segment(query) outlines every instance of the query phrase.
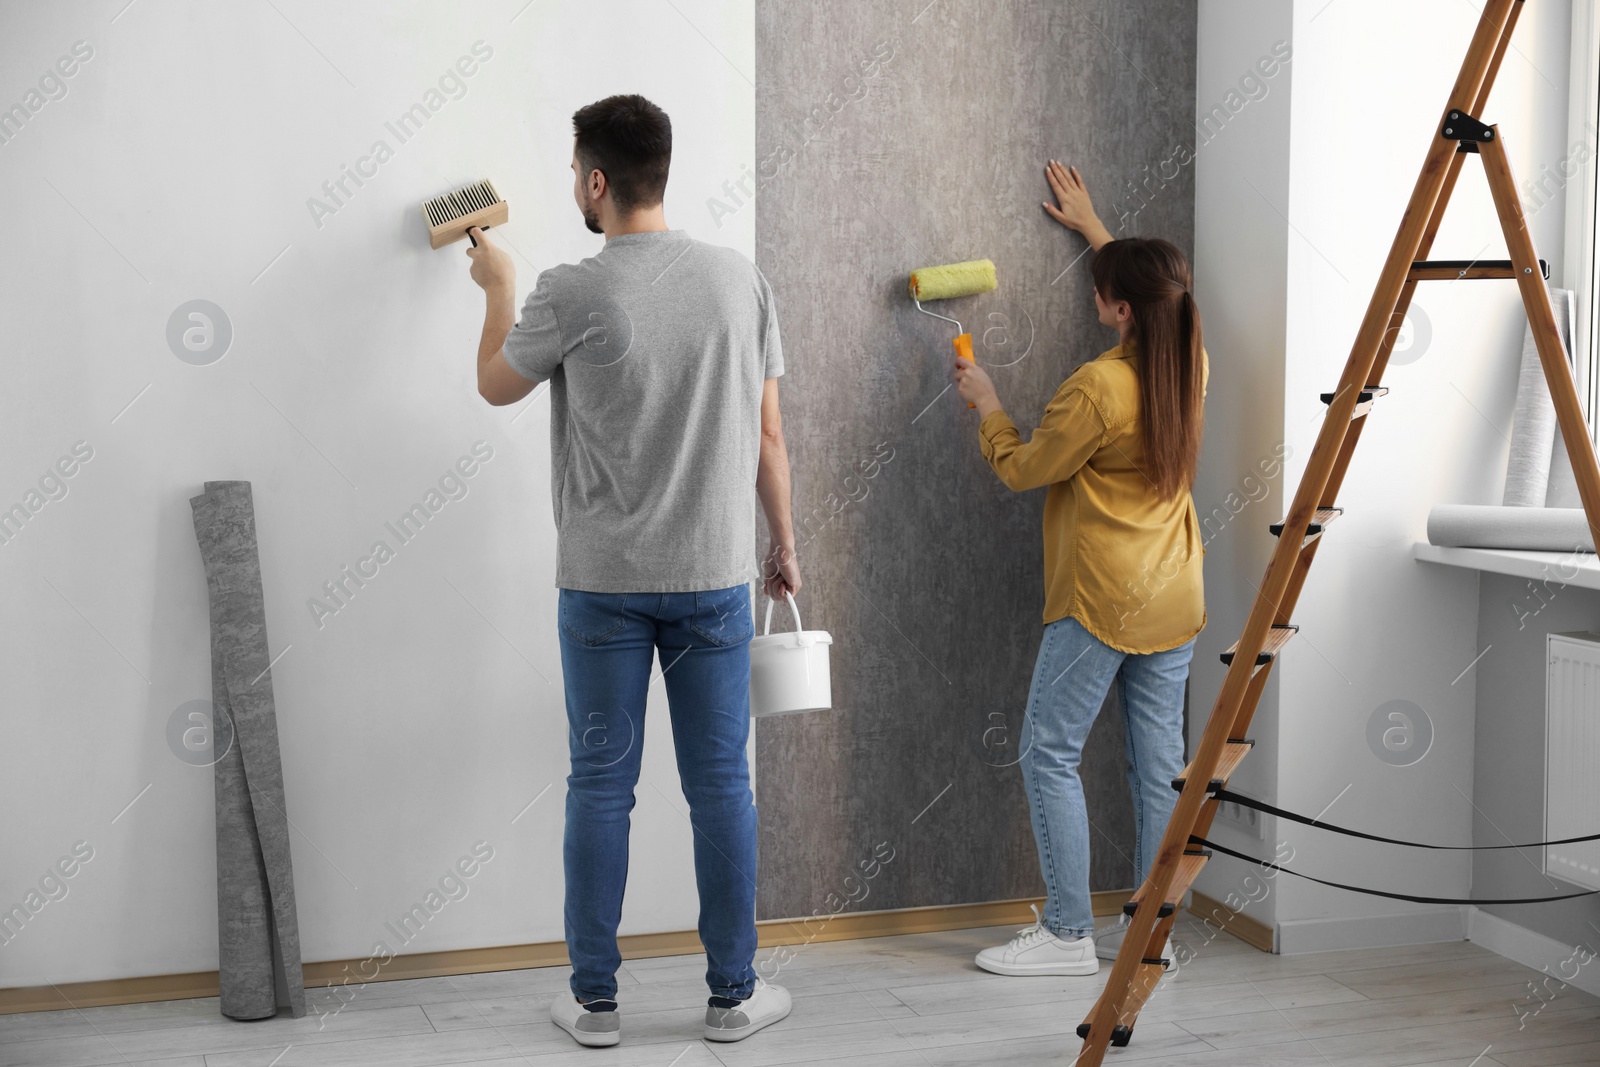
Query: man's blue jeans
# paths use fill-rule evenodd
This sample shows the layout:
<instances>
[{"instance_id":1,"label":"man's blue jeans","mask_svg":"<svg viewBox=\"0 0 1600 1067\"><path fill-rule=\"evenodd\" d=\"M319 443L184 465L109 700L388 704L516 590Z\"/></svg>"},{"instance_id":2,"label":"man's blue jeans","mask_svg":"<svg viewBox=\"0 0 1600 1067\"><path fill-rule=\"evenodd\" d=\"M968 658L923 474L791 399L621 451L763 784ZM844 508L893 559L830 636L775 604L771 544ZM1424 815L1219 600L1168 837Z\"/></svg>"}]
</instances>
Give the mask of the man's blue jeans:
<instances>
[{"instance_id":1,"label":"man's blue jeans","mask_svg":"<svg viewBox=\"0 0 1600 1067\"><path fill-rule=\"evenodd\" d=\"M1025 750L1020 760L1047 894L1042 924L1061 938L1093 934L1094 922L1089 885L1090 829L1079 768L1083 747L1113 680L1120 677L1129 783L1135 811L1137 884L1146 878L1178 797L1170 783L1184 767L1183 703L1194 638L1171 650L1147 654L1126 654L1099 641L1078 621L1069 617L1046 625L1037 659L1022 733Z\"/></svg>"},{"instance_id":2,"label":"man's blue jeans","mask_svg":"<svg viewBox=\"0 0 1600 1067\"><path fill-rule=\"evenodd\" d=\"M569 726L570 759L564 844L566 940L573 969L570 988L581 1000L614 999L620 956L616 939L628 869L630 815L640 771L646 701L655 653L659 650L681 785L690 810L700 908L699 933L708 958L707 981L713 995L745 1000L754 990L757 937L754 922L757 822L746 756L749 727L749 642L753 632L749 586L701 592L605 594L561 589L559 601L559 632Z\"/></svg>"}]
</instances>

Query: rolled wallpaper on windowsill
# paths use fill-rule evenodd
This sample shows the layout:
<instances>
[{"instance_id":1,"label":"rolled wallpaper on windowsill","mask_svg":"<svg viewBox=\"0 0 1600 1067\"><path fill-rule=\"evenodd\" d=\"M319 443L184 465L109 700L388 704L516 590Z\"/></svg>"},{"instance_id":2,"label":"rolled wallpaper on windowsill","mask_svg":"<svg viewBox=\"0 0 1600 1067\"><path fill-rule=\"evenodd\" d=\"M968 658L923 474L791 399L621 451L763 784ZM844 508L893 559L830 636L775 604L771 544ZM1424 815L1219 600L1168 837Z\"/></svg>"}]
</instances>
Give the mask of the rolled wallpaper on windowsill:
<instances>
[{"instance_id":1,"label":"rolled wallpaper on windowsill","mask_svg":"<svg viewBox=\"0 0 1600 1067\"><path fill-rule=\"evenodd\" d=\"M1583 508L1513 507L1486 505L1439 505L1430 510L1427 528L1428 542L1438 546L1509 549L1529 551L1594 552L1594 543Z\"/></svg>"},{"instance_id":2,"label":"rolled wallpaper on windowsill","mask_svg":"<svg viewBox=\"0 0 1600 1067\"><path fill-rule=\"evenodd\" d=\"M1578 497L1575 480L1531 327L1525 332L1502 506L1442 504L1430 510L1427 528L1428 542L1439 546L1506 549L1530 551L1595 552L1594 538ZM1573 292L1550 287L1552 309L1570 366L1574 311Z\"/></svg>"}]
</instances>

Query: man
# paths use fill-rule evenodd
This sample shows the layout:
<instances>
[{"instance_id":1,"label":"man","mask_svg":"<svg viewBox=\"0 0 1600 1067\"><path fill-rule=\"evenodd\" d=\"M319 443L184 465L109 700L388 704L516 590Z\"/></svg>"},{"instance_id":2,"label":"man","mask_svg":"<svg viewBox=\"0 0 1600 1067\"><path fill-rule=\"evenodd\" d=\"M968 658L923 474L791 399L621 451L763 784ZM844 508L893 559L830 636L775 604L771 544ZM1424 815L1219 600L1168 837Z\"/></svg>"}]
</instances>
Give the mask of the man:
<instances>
[{"instance_id":1,"label":"man","mask_svg":"<svg viewBox=\"0 0 1600 1067\"><path fill-rule=\"evenodd\" d=\"M550 381L553 507L558 531L559 628L571 756L565 828L565 933L572 965L571 996L556 996L551 1019L583 1045L615 1045L620 1039L615 973L621 962L616 940L627 871L629 818L640 768L643 721L654 653L659 650L682 786L690 808L709 996L704 1037L734 1042L788 1015L791 998L784 988L757 980L753 964L757 819L746 760L755 531L752 484L765 512L773 546L761 574L766 593L775 599L800 588L790 508L789 471L776 390L783 363L771 288L739 252L698 241L666 225L662 204L672 150L668 115L641 96L601 99L574 113L574 196L588 229L607 238L598 255L544 271L515 318L515 270L509 256L474 227L471 274L487 295L478 359L479 392L492 405L514 404L542 381Z\"/></svg>"}]
</instances>

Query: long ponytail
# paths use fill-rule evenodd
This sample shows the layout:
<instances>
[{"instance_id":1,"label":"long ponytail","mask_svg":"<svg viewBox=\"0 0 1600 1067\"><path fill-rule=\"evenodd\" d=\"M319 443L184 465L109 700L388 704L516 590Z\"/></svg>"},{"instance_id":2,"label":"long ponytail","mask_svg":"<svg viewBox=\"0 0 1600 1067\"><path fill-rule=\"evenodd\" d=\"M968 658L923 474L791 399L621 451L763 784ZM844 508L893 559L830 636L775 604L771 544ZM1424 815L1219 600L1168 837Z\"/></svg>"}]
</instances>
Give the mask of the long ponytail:
<instances>
[{"instance_id":1,"label":"long ponytail","mask_svg":"<svg viewBox=\"0 0 1600 1067\"><path fill-rule=\"evenodd\" d=\"M1144 436L1145 473L1161 499L1171 499L1189 490L1194 482L1203 434L1203 398L1204 394L1201 316L1191 291L1192 277L1186 258L1171 243L1158 239L1134 238L1110 241L1099 249L1091 267L1095 286L1104 302L1127 301L1132 311L1130 338L1137 350L1140 387L1140 415Z\"/></svg>"}]
</instances>

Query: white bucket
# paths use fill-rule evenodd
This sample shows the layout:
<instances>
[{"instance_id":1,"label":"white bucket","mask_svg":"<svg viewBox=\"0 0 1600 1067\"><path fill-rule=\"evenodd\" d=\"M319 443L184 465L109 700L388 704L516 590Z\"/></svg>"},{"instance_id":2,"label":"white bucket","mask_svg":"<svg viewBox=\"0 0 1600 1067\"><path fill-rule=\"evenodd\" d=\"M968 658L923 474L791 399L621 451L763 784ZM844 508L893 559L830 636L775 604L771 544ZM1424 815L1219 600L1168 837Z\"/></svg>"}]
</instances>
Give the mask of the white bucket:
<instances>
[{"instance_id":1,"label":"white bucket","mask_svg":"<svg viewBox=\"0 0 1600 1067\"><path fill-rule=\"evenodd\" d=\"M785 592L795 622L796 632L772 634L771 627L774 601L768 600L763 634L750 640L750 703L752 718L831 709L831 684L829 654L832 637L825 631L807 631L803 629L793 595Z\"/></svg>"}]
</instances>

